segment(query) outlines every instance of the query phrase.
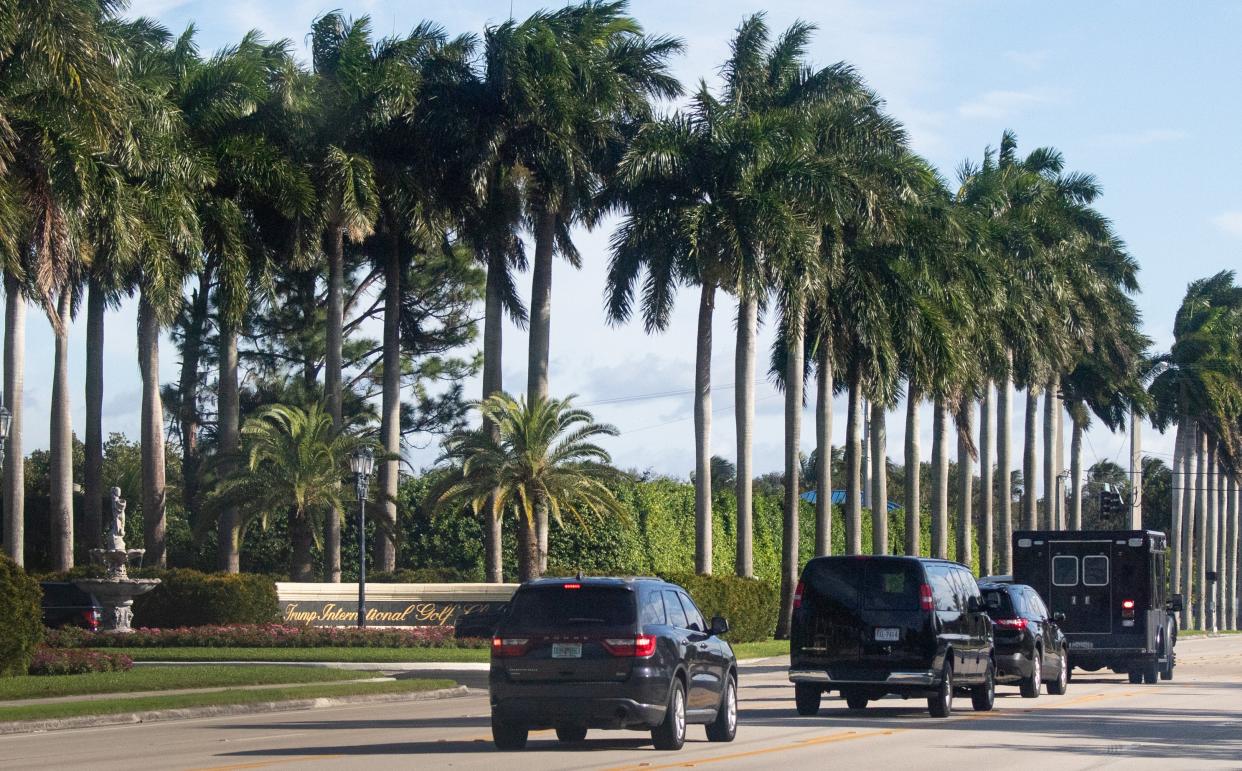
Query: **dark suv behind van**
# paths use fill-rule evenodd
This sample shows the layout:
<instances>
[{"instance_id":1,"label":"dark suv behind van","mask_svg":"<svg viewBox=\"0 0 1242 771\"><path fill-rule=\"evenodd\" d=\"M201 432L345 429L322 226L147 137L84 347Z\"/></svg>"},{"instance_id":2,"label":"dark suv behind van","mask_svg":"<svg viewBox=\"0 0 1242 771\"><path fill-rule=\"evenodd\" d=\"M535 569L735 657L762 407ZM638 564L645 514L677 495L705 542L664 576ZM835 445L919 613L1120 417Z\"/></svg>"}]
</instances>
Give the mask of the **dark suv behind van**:
<instances>
[{"instance_id":1,"label":"dark suv behind van","mask_svg":"<svg viewBox=\"0 0 1242 771\"><path fill-rule=\"evenodd\" d=\"M852 710L863 710L869 701L894 693L905 698L926 696L932 717L949 716L954 694L969 690L975 710L991 710L995 687L992 627L974 578L965 566L944 560L889 556L816 557L806 564L795 593L791 643L790 680L794 683L798 714L816 715L823 693L838 690Z\"/></svg>"},{"instance_id":2,"label":"dark suv behind van","mask_svg":"<svg viewBox=\"0 0 1242 771\"><path fill-rule=\"evenodd\" d=\"M710 741L733 741L737 719L737 669L733 649L720 636L729 630L726 620L717 616L708 623L683 588L654 578L584 578L576 579L542 579L521 585L498 624L493 640L489 681L493 738L498 749L524 748L530 729L555 728L560 742L583 741L589 728L650 730L656 749L681 749L689 722L705 724Z\"/></svg>"}]
</instances>

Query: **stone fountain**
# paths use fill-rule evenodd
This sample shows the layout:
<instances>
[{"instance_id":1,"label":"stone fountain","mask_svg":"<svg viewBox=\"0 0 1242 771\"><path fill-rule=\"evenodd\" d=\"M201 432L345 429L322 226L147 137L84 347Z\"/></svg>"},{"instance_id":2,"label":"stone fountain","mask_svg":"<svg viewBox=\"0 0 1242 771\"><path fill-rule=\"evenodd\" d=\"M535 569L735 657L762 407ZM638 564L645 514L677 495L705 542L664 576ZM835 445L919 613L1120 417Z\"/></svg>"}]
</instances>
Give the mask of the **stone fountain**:
<instances>
[{"instance_id":1,"label":"stone fountain","mask_svg":"<svg viewBox=\"0 0 1242 771\"><path fill-rule=\"evenodd\" d=\"M106 571L105 578L76 580L75 585L82 590L93 594L104 607L101 630L122 633L131 632L133 598L151 591L160 583L160 579L130 579L126 570L132 557L142 558L146 549L127 549L124 542L126 501L120 497L121 489L114 486L111 491L112 513L105 548L91 550L92 557L104 564Z\"/></svg>"}]
</instances>

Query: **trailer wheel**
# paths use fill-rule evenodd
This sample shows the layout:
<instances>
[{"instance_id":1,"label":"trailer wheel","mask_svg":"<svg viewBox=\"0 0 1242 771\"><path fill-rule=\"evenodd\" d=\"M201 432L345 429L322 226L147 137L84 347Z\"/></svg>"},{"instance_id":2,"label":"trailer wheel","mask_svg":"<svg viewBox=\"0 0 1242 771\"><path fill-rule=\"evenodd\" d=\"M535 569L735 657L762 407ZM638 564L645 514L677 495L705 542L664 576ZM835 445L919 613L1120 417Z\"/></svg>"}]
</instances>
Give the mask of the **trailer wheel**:
<instances>
[{"instance_id":1,"label":"trailer wheel","mask_svg":"<svg viewBox=\"0 0 1242 771\"><path fill-rule=\"evenodd\" d=\"M1143 669L1143 679L1146 684L1154 684L1158 683L1160 667L1157 659L1153 659L1145 663Z\"/></svg>"},{"instance_id":2,"label":"trailer wheel","mask_svg":"<svg viewBox=\"0 0 1242 771\"><path fill-rule=\"evenodd\" d=\"M1141 684L1143 681L1143 671L1140 669L1133 669L1128 672L1128 680L1130 684Z\"/></svg>"}]
</instances>

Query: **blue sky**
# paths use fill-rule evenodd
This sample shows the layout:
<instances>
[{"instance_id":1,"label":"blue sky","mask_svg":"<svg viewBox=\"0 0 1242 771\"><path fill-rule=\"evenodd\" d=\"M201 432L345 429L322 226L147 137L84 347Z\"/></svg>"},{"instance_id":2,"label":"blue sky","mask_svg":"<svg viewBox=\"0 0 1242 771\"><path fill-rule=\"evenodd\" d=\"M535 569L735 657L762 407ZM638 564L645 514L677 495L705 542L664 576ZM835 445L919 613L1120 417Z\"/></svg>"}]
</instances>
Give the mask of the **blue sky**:
<instances>
[{"instance_id":1,"label":"blue sky","mask_svg":"<svg viewBox=\"0 0 1242 771\"><path fill-rule=\"evenodd\" d=\"M734 28L747 14L764 9L774 31L799 18L819 25L810 54L818 65L844 60L856 65L909 130L914 147L950 177L963 158L975 159L1009 127L1018 133L1020 151L1051 144L1063 151L1070 169L1093 172L1104 186L1101 208L1114 222L1142 267L1140 307L1158 349L1169 345L1172 316L1189 280L1237 266L1242 239L1242 145L1234 140L1241 117L1236 76L1242 69L1242 49L1236 45L1242 3L1068 2L793 1L758 4L723 0L709 4L643 0L630 7L649 32L682 37L689 48L673 67L685 83L714 78ZM673 326L663 335L647 338L636 325L614 329L603 322L601 297L608 233L607 227L577 236L586 266L578 272L558 263L554 280L552 388L555 394L572 393L624 433L609 445L619 465L685 476L694 463L689 394L597 404L602 401L691 388L696 297L683 291ZM475 32L510 15L510 0L471 0L425 5L392 0L330 3L313 0L134 0L129 13L154 17L176 32L194 21L204 52L231 43L253 27L305 50L305 34L314 16L337 7L352 16L370 14L377 34L402 33L424 17L437 20L452 33ZM137 435L139 390L134 349L134 309L128 306L109 318L106 429ZM713 363L717 416L712 445L717 453L732 457L733 303L722 297L717 306ZM51 336L34 311L28 324L27 447L46 446ZM762 472L780 467L781 400L767 383L759 386L755 465ZM524 389L525 336L510 327L506 341L505 384L517 391ZM1124 458L1122 439L1096 429L1087 438L1087 460ZM81 394L84 333L79 323L71 340L76 426L82 426ZM175 377L176 350L166 343L161 362L165 381ZM435 460L435 446L410 449L411 463L424 466ZM898 415L890 416L890 456L900 457ZM1172 440L1148 433L1148 450L1168 454ZM512 12L518 18L546 4L513 0ZM843 437L843 404L837 404L836 435ZM812 423L806 424L804 447L813 447Z\"/></svg>"}]
</instances>

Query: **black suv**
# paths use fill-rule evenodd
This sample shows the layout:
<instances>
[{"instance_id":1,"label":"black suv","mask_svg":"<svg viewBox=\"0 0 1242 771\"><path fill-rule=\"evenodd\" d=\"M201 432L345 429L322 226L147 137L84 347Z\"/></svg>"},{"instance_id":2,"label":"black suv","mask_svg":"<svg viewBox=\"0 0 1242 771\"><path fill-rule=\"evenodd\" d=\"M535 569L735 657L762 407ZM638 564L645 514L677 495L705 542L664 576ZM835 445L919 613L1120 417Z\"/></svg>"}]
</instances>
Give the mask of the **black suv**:
<instances>
[{"instance_id":1,"label":"black suv","mask_svg":"<svg viewBox=\"0 0 1242 771\"><path fill-rule=\"evenodd\" d=\"M656 749L680 749L684 742L687 723L705 723L710 741L733 741L737 719L737 669L733 649L720 636L729 630L726 620L717 616L708 624L683 588L654 578L539 579L520 586L500 620L493 639L489 679L492 733L498 749L522 749L531 729L553 727L560 742L582 742L589 728L650 730Z\"/></svg>"},{"instance_id":2,"label":"black suv","mask_svg":"<svg viewBox=\"0 0 1242 771\"><path fill-rule=\"evenodd\" d=\"M994 626L995 652L998 682L1019 684L1022 697L1035 698L1039 696L1042 684L1046 682L1049 694L1060 695L1066 693L1069 677L1067 642L1057 622L1065 617L1061 614L1050 615L1042 600L1032 587L1020 584L1004 584L988 583L981 580L980 589Z\"/></svg>"},{"instance_id":3,"label":"black suv","mask_svg":"<svg viewBox=\"0 0 1242 771\"><path fill-rule=\"evenodd\" d=\"M965 566L944 560L890 556L818 557L807 562L795 592L791 642L790 680L794 683L798 714L816 715L822 694L837 689L852 710L863 710L869 701L888 695L926 696L930 715L945 718L951 713L954 694L969 691L975 710L990 711L994 702L995 679L992 628L974 577Z\"/></svg>"},{"instance_id":4,"label":"black suv","mask_svg":"<svg viewBox=\"0 0 1242 771\"><path fill-rule=\"evenodd\" d=\"M93 595L68 582L40 582L43 593L42 602L42 615L44 627L59 628L69 626L80 627L94 631L99 629L102 616L102 607Z\"/></svg>"}]
</instances>

